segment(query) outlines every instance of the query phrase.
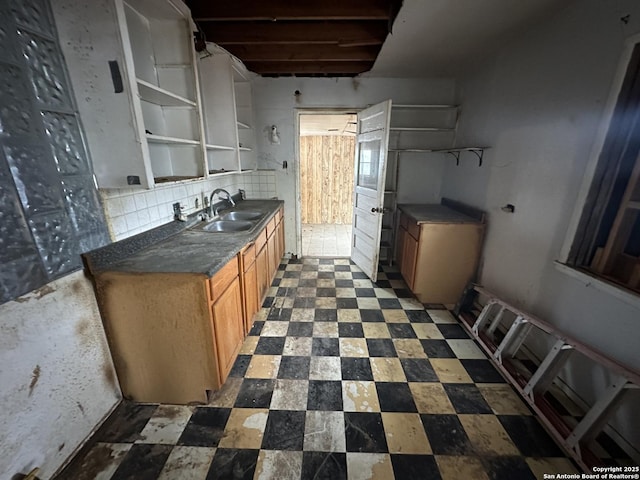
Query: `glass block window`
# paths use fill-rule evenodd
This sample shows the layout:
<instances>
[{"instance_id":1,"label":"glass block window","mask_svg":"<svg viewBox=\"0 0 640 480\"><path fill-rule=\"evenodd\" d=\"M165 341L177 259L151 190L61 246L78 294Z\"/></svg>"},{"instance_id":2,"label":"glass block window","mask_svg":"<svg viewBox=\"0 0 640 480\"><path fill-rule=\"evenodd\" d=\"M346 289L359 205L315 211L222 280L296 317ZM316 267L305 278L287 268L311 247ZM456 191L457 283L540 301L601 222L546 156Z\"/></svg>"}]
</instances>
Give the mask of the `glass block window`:
<instances>
[{"instance_id":1,"label":"glass block window","mask_svg":"<svg viewBox=\"0 0 640 480\"><path fill-rule=\"evenodd\" d=\"M0 302L4 303L82 267L80 253L102 246L109 242L104 214L101 206L72 91L58 42L50 6L47 0L23 0L19 2L0 0L0 39L3 47L0 51L0 143Z\"/></svg>"}]
</instances>

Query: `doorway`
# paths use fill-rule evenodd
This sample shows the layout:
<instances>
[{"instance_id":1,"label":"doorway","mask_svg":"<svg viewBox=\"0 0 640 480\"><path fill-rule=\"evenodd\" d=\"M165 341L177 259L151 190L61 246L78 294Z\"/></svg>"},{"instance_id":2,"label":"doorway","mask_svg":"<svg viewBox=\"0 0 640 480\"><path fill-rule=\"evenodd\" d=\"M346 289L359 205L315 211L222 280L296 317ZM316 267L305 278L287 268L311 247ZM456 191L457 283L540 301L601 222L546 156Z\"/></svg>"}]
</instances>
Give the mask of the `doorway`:
<instances>
[{"instance_id":1,"label":"doorway","mask_svg":"<svg viewBox=\"0 0 640 480\"><path fill-rule=\"evenodd\" d=\"M299 122L299 181L301 234L301 252L303 256L324 257L347 257L351 254L354 172L356 116L354 112L308 112L300 111L298 116Z\"/></svg>"}]
</instances>

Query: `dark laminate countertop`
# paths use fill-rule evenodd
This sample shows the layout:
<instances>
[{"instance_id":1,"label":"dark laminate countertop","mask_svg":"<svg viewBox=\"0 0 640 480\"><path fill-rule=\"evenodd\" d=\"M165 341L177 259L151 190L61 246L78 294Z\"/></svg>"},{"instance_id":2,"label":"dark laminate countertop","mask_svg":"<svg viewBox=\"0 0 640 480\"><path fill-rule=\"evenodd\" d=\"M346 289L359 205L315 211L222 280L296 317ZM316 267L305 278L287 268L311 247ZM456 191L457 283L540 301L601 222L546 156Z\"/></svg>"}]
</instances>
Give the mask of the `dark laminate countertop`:
<instances>
[{"instance_id":1,"label":"dark laminate countertop","mask_svg":"<svg viewBox=\"0 0 640 480\"><path fill-rule=\"evenodd\" d=\"M245 200L238 203L234 210L248 210L264 212L262 219L249 231L220 233L204 231L198 228L200 222L195 215L184 222L175 221L83 255L92 274L108 271L139 273L199 273L211 277L246 245L254 240L283 203L281 200Z\"/></svg>"},{"instance_id":2,"label":"dark laminate countertop","mask_svg":"<svg viewBox=\"0 0 640 480\"><path fill-rule=\"evenodd\" d=\"M480 221L451 208L440 204L399 204L398 209L415 220L418 224L433 223L481 223Z\"/></svg>"}]
</instances>

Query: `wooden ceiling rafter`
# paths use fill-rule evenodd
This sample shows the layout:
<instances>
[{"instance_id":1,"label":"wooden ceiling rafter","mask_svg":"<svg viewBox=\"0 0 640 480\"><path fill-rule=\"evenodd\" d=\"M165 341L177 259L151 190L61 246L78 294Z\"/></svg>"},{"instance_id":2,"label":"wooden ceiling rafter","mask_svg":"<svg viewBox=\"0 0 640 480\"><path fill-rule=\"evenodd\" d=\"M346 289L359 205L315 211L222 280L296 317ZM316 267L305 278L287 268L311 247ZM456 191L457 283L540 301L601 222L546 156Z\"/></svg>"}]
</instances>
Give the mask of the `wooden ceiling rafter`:
<instances>
[{"instance_id":1,"label":"wooden ceiling rafter","mask_svg":"<svg viewBox=\"0 0 640 480\"><path fill-rule=\"evenodd\" d=\"M212 2L208 0L187 0L194 19L204 35L206 41L218 44L243 61L249 70L267 76L354 76L370 70L401 6L403 0L328 0L312 4L290 0L238 0L234 2Z\"/></svg>"},{"instance_id":2,"label":"wooden ceiling rafter","mask_svg":"<svg viewBox=\"0 0 640 480\"><path fill-rule=\"evenodd\" d=\"M207 39L223 47L228 45L275 44L336 44L344 46L382 45L388 32L387 23L382 21L370 22L338 21L334 22L326 21L301 22L296 21L282 22L253 22L249 30L245 22L222 22L221 23L199 22L199 25L203 30Z\"/></svg>"},{"instance_id":3,"label":"wooden ceiling rafter","mask_svg":"<svg viewBox=\"0 0 640 480\"><path fill-rule=\"evenodd\" d=\"M371 62L309 62L245 62L245 64L250 71L257 72L264 75L274 76L281 75L289 75L324 76L331 75L344 76L355 75L367 71L370 67Z\"/></svg>"},{"instance_id":4,"label":"wooden ceiling rafter","mask_svg":"<svg viewBox=\"0 0 640 480\"><path fill-rule=\"evenodd\" d=\"M375 61L379 49L374 46L356 47L344 47L326 44L322 45L306 45L304 49L300 49L298 45L230 45L226 47L227 51L246 62L300 62L309 61L332 62L359 61Z\"/></svg>"},{"instance_id":5,"label":"wooden ceiling rafter","mask_svg":"<svg viewBox=\"0 0 640 480\"><path fill-rule=\"evenodd\" d=\"M193 1L189 3L197 5L197 9L192 7L193 18L197 21L242 21L325 20L387 20L390 16L390 2L386 0L325 0L311 3L287 0L237 0L233 2L221 2Z\"/></svg>"}]
</instances>

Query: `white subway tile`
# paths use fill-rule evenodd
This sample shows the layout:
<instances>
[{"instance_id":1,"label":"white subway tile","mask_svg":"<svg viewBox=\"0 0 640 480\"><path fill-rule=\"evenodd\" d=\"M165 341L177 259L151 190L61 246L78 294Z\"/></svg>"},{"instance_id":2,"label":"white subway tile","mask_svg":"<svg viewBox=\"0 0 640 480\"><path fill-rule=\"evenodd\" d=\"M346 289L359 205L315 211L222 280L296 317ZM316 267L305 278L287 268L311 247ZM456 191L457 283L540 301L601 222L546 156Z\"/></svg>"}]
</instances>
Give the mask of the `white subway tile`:
<instances>
[{"instance_id":1,"label":"white subway tile","mask_svg":"<svg viewBox=\"0 0 640 480\"><path fill-rule=\"evenodd\" d=\"M160 211L158 206L154 205L148 209L149 211L150 220L157 223L160 219Z\"/></svg>"},{"instance_id":2,"label":"white subway tile","mask_svg":"<svg viewBox=\"0 0 640 480\"><path fill-rule=\"evenodd\" d=\"M139 226L143 227L147 225L151 222L149 211L146 207L145 209L139 210L138 211L138 216Z\"/></svg>"},{"instance_id":3,"label":"white subway tile","mask_svg":"<svg viewBox=\"0 0 640 480\"><path fill-rule=\"evenodd\" d=\"M123 215L125 211L121 197L114 197L106 200L105 204L107 208L108 216L115 217Z\"/></svg>"},{"instance_id":4,"label":"white subway tile","mask_svg":"<svg viewBox=\"0 0 640 480\"><path fill-rule=\"evenodd\" d=\"M148 207L157 205L158 201L157 199L157 195L156 191L152 190L145 192L145 196L147 204Z\"/></svg>"},{"instance_id":5,"label":"white subway tile","mask_svg":"<svg viewBox=\"0 0 640 480\"><path fill-rule=\"evenodd\" d=\"M121 199L123 210L125 214L129 214L135 212L136 210L136 206L134 197L130 195L126 196L121 197Z\"/></svg>"},{"instance_id":6,"label":"white subway tile","mask_svg":"<svg viewBox=\"0 0 640 480\"><path fill-rule=\"evenodd\" d=\"M110 218L110 223L113 233L116 237L116 239L127 232L127 225L126 220L124 216L118 216Z\"/></svg>"},{"instance_id":7,"label":"white subway tile","mask_svg":"<svg viewBox=\"0 0 640 480\"><path fill-rule=\"evenodd\" d=\"M127 229L129 233L138 228L139 224L138 213L134 211L135 212L129 213L124 216L126 221L127 227Z\"/></svg>"},{"instance_id":8,"label":"white subway tile","mask_svg":"<svg viewBox=\"0 0 640 480\"><path fill-rule=\"evenodd\" d=\"M136 194L132 197L134 197L136 209L139 210L147 208L147 204L145 194L145 192L141 192Z\"/></svg>"}]
</instances>

